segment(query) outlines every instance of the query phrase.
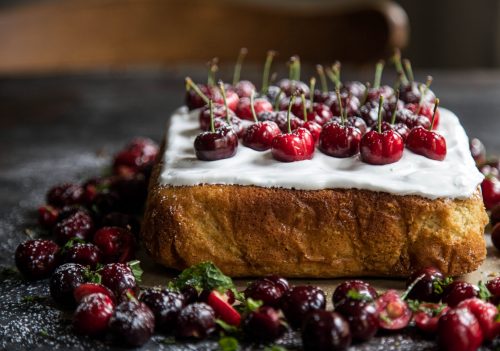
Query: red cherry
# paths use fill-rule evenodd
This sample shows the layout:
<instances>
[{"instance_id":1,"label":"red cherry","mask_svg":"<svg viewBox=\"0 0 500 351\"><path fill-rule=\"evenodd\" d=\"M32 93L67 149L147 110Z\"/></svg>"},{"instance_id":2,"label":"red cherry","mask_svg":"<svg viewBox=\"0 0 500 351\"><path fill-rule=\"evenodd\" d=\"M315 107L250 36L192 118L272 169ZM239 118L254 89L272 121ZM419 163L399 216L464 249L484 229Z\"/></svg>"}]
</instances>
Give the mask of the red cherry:
<instances>
[{"instance_id":1,"label":"red cherry","mask_svg":"<svg viewBox=\"0 0 500 351\"><path fill-rule=\"evenodd\" d=\"M311 134L314 140L315 144L318 143L322 128L319 124L313 121L306 121L308 122L304 123L303 128L308 130Z\"/></svg>"},{"instance_id":2,"label":"red cherry","mask_svg":"<svg viewBox=\"0 0 500 351\"><path fill-rule=\"evenodd\" d=\"M59 212L57 209L52 206L49 205L45 205L38 208L38 222L40 226L46 229L50 229L56 224L58 220Z\"/></svg>"},{"instance_id":3,"label":"red cherry","mask_svg":"<svg viewBox=\"0 0 500 351\"><path fill-rule=\"evenodd\" d=\"M448 351L475 351L480 347L483 341L483 334L479 323L474 315L467 308L458 308L456 309L451 309L446 313L440 317L438 324L438 343L441 349Z\"/></svg>"},{"instance_id":4,"label":"red cherry","mask_svg":"<svg viewBox=\"0 0 500 351\"><path fill-rule=\"evenodd\" d=\"M483 199L486 209L490 210L496 205L500 203L500 182L497 178L491 177L486 177L481 184Z\"/></svg>"},{"instance_id":5,"label":"red cherry","mask_svg":"<svg viewBox=\"0 0 500 351\"><path fill-rule=\"evenodd\" d=\"M282 133L288 133L288 125L287 112L283 111L276 111L272 112L265 112L257 115L260 121L272 121L276 123L280 129ZM290 113L290 126L292 131L298 129L296 128L302 127L304 123L303 119L297 117Z\"/></svg>"},{"instance_id":6,"label":"red cherry","mask_svg":"<svg viewBox=\"0 0 500 351\"><path fill-rule=\"evenodd\" d=\"M241 80L235 85L234 86L234 90L239 97L240 97L240 101L242 97L250 97L251 93L256 89L253 83L247 80Z\"/></svg>"},{"instance_id":7,"label":"red cherry","mask_svg":"<svg viewBox=\"0 0 500 351\"><path fill-rule=\"evenodd\" d=\"M200 129L205 131L210 129L210 122L211 124L210 115L210 109L208 105L205 105L200 111L199 117ZM213 104L213 111L214 119L221 118L226 119L226 109L224 104ZM234 116L235 116L233 112L229 110L230 111L229 116L230 114L230 118Z\"/></svg>"},{"instance_id":8,"label":"red cherry","mask_svg":"<svg viewBox=\"0 0 500 351\"><path fill-rule=\"evenodd\" d=\"M402 137L397 133L392 130L380 133L374 130L373 130L366 133L362 138L360 144L361 161L375 165L382 165L396 162L401 159L403 153L404 145Z\"/></svg>"},{"instance_id":9,"label":"red cherry","mask_svg":"<svg viewBox=\"0 0 500 351\"><path fill-rule=\"evenodd\" d=\"M485 339L491 341L495 338L500 334L500 323L496 321L496 317L498 313L498 311L495 305L477 298L472 298L463 301L458 304L456 308L466 308L475 316L479 323Z\"/></svg>"},{"instance_id":10,"label":"red cherry","mask_svg":"<svg viewBox=\"0 0 500 351\"><path fill-rule=\"evenodd\" d=\"M256 106L253 103L254 97L254 93L253 91L250 98L251 100L251 107L252 116L255 122L246 129L243 136L243 144L246 146L258 151L264 151L270 149L272 144L272 140L278 135L281 134L281 131L276 123L271 121L267 121L259 122L257 118L255 109L252 106Z\"/></svg>"},{"instance_id":11,"label":"red cherry","mask_svg":"<svg viewBox=\"0 0 500 351\"><path fill-rule=\"evenodd\" d=\"M421 331L427 334L432 335L436 333L438 328L438 322L440 317L444 314L450 309L448 306L442 305L435 303L420 303L419 306L419 310L414 313L413 318L416 327Z\"/></svg>"},{"instance_id":12,"label":"red cherry","mask_svg":"<svg viewBox=\"0 0 500 351\"><path fill-rule=\"evenodd\" d=\"M135 174L143 171L152 165L155 161L159 152L159 146L153 141L146 138L135 138L121 151L116 154L113 161L113 169L115 174L121 174L124 172L127 174Z\"/></svg>"},{"instance_id":13,"label":"red cherry","mask_svg":"<svg viewBox=\"0 0 500 351\"><path fill-rule=\"evenodd\" d=\"M305 128L300 127L292 132L282 134L277 136L273 139L271 151L274 158L279 161L284 162L291 162L312 159L315 147L315 142L311 133Z\"/></svg>"},{"instance_id":14,"label":"red cherry","mask_svg":"<svg viewBox=\"0 0 500 351\"><path fill-rule=\"evenodd\" d=\"M242 98L239 102L236 109L236 113L240 118L248 120L253 120L250 99L248 98ZM266 99L262 98L259 98L254 100L254 108L257 115L262 112L269 111L273 111L273 107L271 103Z\"/></svg>"},{"instance_id":15,"label":"red cherry","mask_svg":"<svg viewBox=\"0 0 500 351\"><path fill-rule=\"evenodd\" d=\"M382 131L388 131L392 130L399 134L405 142L407 138L410 133L410 130L405 123L399 123L391 124L387 122L382 122Z\"/></svg>"},{"instance_id":16,"label":"red cherry","mask_svg":"<svg viewBox=\"0 0 500 351\"><path fill-rule=\"evenodd\" d=\"M77 303L80 303L83 298L87 296L92 294L99 293L106 295L115 303L115 297L112 291L108 289L108 288L101 284L95 283L83 283L74 289L73 294L74 298Z\"/></svg>"},{"instance_id":17,"label":"red cherry","mask_svg":"<svg viewBox=\"0 0 500 351\"><path fill-rule=\"evenodd\" d=\"M413 151L413 152L424 156L428 158L440 161L444 160L446 156L446 141L443 136L433 131L427 130L421 127L413 128L407 138L406 144L409 150Z\"/></svg>"},{"instance_id":18,"label":"red cherry","mask_svg":"<svg viewBox=\"0 0 500 351\"><path fill-rule=\"evenodd\" d=\"M365 122L361 117L351 116L352 117L347 117L345 120L345 125L351 127L357 128L360 132L363 136L367 131L368 128ZM342 125L342 119L339 117L333 117L330 122L335 122Z\"/></svg>"},{"instance_id":19,"label":"red cherry","mask_svg":"<svg viewBox=\"0 0 500 351\"><path fill-rule=\"evenodd\" d=\"M359 114L360 104L359 100L356 96L343 95L339 100L337 96L335 99L332 95L331 98L324 103L329 106L331 111L334 116L340 116L340 109L339 102L341 100L342 107L345 112L347 116L355 116Z\"/></svg>"},{"instance_id":20,"label":"red cherry","mask_svg":"<svg viewBox=\"0 0 500 351\"><path fill-rule=\"evenodd\" d=\"M426 117L429 121L432 121L434 108L435 108L435 104L433 103L423 103L419 110L419 104L408 104L404 107L417 115ZM439 109L436 113L433 129L437 128L439 124L440 118L440 114Z\"/></svg>"},{"instance_id":21,"label":"red cherry","mask_svg":"<svg viewBox=\"0 0 500 351\"><path fill-rule=\"evenodd\" d=\"M404 300L403 302L396 290L388 290L376 300L377 311L379 312L379 325L381 329L395 330L405 328L409 323L413 314Z\"/></svg>"},{"instance_id":22,"label":"red cherry","mask_svg":"<svg viewBox=\"0 0 500 351\"><path fill-rule=\"evenodd\" d=\"M336 122L330 122L324 126L321 132L319 140L319 149L324 153L330 156L343 158L350 157L359 153L360 142L362 137L361 132L356 128L349 126L343 126Z\"/></svg>"},{"instance_id":23,"label":"red cherry","mask_svg":"<svg viewBox=\"0 0 500 351\"><path fill-rule=\"evenodd\" d=\"M239 326L241 320L241 316L231 305L227 300L227 298L225 295L221 294L215 290L214 290L209 293L207 300L207 304L211 306L217 316L227 323L234 326Z\"/></svg>"},{"instance_id":24,"label":"red cherry","mask_svg":"<svg viewBox=\"0 0 500 351\"><path fill-rule=\"evenodd\" d=\"M87 335L97 335L104 334L107 330L109 321L114 312L114 304L110 297L104 294L98 293L94 293L83 298L76 310L73 317L73 327L78 334Z\"/></svg>"},{"instance_id":25,"label":"red cherry","mask_svg":"<svg viewBox=\"0 0 500 351\"><path fill-rule=\"evenodd\" d=\"M103 262L108 263L116 262L125 263L133 259L135 255L135 240L133 235L128 229L117 227L103 227L94 234L93 242L100 250Z\"/></svg>"}]
</instances>

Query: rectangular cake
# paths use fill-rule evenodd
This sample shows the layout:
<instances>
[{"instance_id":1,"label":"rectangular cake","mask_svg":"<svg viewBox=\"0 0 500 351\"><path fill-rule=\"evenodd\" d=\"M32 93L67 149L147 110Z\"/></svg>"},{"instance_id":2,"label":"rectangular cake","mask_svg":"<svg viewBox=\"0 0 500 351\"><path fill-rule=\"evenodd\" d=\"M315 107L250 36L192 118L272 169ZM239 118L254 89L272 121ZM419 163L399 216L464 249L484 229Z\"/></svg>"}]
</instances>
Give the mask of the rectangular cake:
<instances>
[{"instance_id":1,"label":"rectangular cake","mask_svg":"<svg viewBox=\"0 0 500 351\"><path fill-rule=\"evenodd\" d=\"M225 273L235 277L277 274L289 277L406 276L416 269L433 265L447 275L458 275L475 270L484 260L486 253L483 231L488 220L483 204L479 186L483 178L469 152L468 139L457 117L450 110L440 109L441 118L438 130L447 140L447 155L444 161L431 160L405 149L402 159L392 164L376 166L361 162L358 156L347 158L334 158L317 151L311 160L283 164L273 159L270 151L259 152L240 145L235 157L211 162L197 160L192 142L199 132L198 111L181 107L169 119L161 158L153 170L142 231L144 245L154 260L170 268L182 269L203 261L212 261Z\"/></svg>"}]
</instances>

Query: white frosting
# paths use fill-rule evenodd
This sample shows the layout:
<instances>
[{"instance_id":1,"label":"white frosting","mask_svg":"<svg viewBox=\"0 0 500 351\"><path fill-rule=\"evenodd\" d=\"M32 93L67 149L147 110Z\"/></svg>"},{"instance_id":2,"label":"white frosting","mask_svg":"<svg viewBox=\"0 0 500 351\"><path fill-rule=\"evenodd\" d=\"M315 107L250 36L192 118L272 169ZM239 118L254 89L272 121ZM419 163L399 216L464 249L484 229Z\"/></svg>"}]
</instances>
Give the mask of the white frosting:
<instances>
[{"instance_id":1,"label":"white frosting","mask_svg":"<svg viewBox=\"0 0 500 351\"><path fill-rule=\"evenodd\" d=\"M159 180L162 185L183 186L206 184L237 185L251 185L263 187L276 187L292 189L313 190L336 188L354 188L386 192L399 195L419 195L430 199L441 198L466 198L471 196L484 177L477 169L469 150L468 138L457 117L451 111L440 108L441 117L438 131L446 138L447 154L444 161L431 160L405 149L402 159L396 163L379 166L367 164L360 161L359 156L344 159L327 156L317 149L312 160L287 163L280 162L273 159L270 151L259 152L239 144L236 156L231 158L215 161L201 161L196 158L193 145L194 140L199 131L198 110L190 112L184 107L180 107L170 118L166 136L166 146L163 169Z\"/></svg>"}]
</instances>

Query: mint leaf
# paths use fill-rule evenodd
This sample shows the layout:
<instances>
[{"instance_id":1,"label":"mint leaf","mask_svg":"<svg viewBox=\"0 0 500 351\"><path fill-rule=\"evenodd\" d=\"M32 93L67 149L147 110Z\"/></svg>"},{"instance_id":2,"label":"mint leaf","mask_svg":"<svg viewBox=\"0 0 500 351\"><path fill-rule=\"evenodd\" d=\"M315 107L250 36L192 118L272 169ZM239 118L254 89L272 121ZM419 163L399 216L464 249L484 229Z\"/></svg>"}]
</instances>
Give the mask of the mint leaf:
<instances>
[{"instance_id":1,"label":"mint leaf","mask_svg":"<svg viewBox=\"0 0 500 351\"><path fill-rule=\"evenodd\" d=\"M479 292L478 294L480 299L487 301L489 300L489 299L492 295L486 286L484 282L480 281L478 283Z\"/></svg>"},{"instance_id":2,"label":"mint leaf","mask_svg":"<svg viewBox=\"0 0 500 351\"><path fill-rule=\"evenodd\" d=\"M213 290L215 289L221 292L231 289L236 289L231 278L225 275L211 262L202 262L202 263L189 267L180 273L178 277L169 284L169 287L180 289L188 285L195 287L198 291L205 290Z\"/></svg>"},{"instance_id":3,"label":"mint leaf","mask_svg":"<svg viewBox=\"0 0 500 351\"><path fill-rule=\"evenodd\" d=\"M268 346L264 348L264 351L287 351L287 349L281 346L277 345L271 345L273 346Z\"/></svg>"},{"instance_id":4,"label":"mint leaf","mask_svg":"<svg viewBox=\"0 0 500 351\"><path fill-rule=\"evenodd\" d=\"M30 303L43 302L47 299L43 296L31 295L26 295L21 298L21 302Z\"/></svg>"},{"instance_id":5,"label":"mint leaf","mask_svg":"<svg viewBox=\"0 0 500 351\"><path fill-rule=\"evenodd\" d=\"M77 237L74 237L68 240L61 250L61 255L64 255L68 249L72 248L75 244L80 243L84 243L86 242L82 239Z\"/></svg>"},{"instance_id":6,"label":"mint leaf","mask_svg":"<svg viewBox=\"0 0 500 351\"><path fill-rule=\"evenodd\" d=\"M442 294L444 292L444 288L445 288L453 282L453 278L451 277L447 277L444 279L439 279L433 282L433 291L438 294Z\"/></svg>"},{"instance_id":7,"label":"mint leaf","mask_svg":"<svg viewBox=\"0 0 500 351\"><path fill-rule=\"evenodd\" d=\"M87 268L86 268L83 273L83 275L86 281L87 282L100 284L101 282L101 275L96 271L92 271L91 269Z\"/></svg>"},{"instance_id":8,"label":"mint leaf","mask_svg":"<svg viewBox=\"0 0 500 351\"><path fill-rule=\"evenodd\" d=\"M139 260L135 260L127 263L128 265L131 269L136 281L139 282L143 281L142 280L143 271L140 265L140 261Z\"/></svg>"},{"instance_id":9,"label":"mint leaf","mask_svg":"<svg viewBox=\"0 0 500 351\"><path fill-rule=\"evenodd\" d=\"M219 344L220 350L225 351L236 351L240 350L240 347L237 339L233 337L229 337L225 336L227 337L223 337L219 340Z\"/></svg>"},{"instance_id":10,"label":"mint leaf","mask_svg":"<svg viewBox=\"0 0 500 351\"><path fill-rule=\"evenodd\" d=\"M372 301L373 299L365 294L363 294L358 291L354 289L350 289L347 293L346 296L351 299L359 301Z\"/></svg>"},{"instance_id":11,"label":"mint leaf","mask_svg":"<svg viewBox=\"0 0 500 351\"><path fill-rule=\"evenodd\" d=\"M224 331L228 333L233 334L238 332L238 330L235 326L231 325L220 319L216 319L215 321L217 325L219 325Z\"/></svg>"}]
</instances>

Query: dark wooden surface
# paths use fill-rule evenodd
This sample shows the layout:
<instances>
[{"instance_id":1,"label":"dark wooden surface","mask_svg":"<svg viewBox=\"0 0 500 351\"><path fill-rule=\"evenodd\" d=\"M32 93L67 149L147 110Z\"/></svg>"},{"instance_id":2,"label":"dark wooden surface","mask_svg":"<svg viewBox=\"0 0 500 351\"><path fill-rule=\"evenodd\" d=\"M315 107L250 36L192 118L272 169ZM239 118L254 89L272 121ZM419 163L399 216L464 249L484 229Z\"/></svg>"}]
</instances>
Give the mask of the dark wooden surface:
<instances>
[{"instance_id":1,"label":"dark wooden surface","mask_svg":"<svg viewBox=\"0 0 500 351\"><path fill-rule=\"evenodd\" d=\"M13 252L18 243L27 238L25 230L35 224L35 210L43 201L44 193L49 186L62 181L77 181L104 171L112 153L134 136L148 136L160 141L168 115L183 102L183 77L189 73L196 79L202 79L202 72L184 67L165 71L152 71L109 73L104 72L81 76L0 78L0 265L6 267L13 265ZM1 276L0 284L0 349L18 350L33 349L47 350L56 346L66 349L102 349L104 344L72 336L67 315L55 310L48 299L35 304L20 301L24 295L47 295L46 284L29 285L16 278ZM457 112L470 136L481 137L492 154L500 149L500 141L496 134L500 131L500 72L439 72L431 72L435 79L434 90L441 99L442 105ZM359 350L385 349L392 346L396 349L432 349L434 344L422 340L413 342L406 336L389 336L378 337L372 343L355 346ZM164 345L158 337L143 349L215 349L216 343L178 346ZM365 80L371 75L371 71L363 71L356 75L345 73L344 77ZM251 71L244 77L254 77L258 72ZM293 338L288 345L297 345Z\"/></svg>"}]
</instances>

